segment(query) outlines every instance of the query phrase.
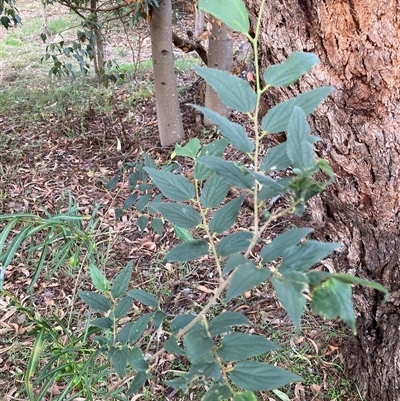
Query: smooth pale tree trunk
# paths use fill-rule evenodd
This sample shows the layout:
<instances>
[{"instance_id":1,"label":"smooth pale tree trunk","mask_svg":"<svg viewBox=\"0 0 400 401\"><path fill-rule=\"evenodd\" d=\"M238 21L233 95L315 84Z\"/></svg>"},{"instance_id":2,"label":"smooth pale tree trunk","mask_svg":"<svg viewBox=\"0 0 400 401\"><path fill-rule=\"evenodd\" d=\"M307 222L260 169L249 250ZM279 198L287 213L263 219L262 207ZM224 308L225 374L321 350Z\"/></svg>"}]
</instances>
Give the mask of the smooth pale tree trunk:
<instances>
[{"instance_id":1,"label":"smooth pale tree trunk","mask_svg":"<svg viewBox=\"0 0 400 401\"><path fill-rule=\"evenodd\" d=\"M324 142L319 147L320 156L328 159L337 176L336 182L323 193L318 202L312 205L312 217L317 236L321 239L343 242L344 246L332 259L337 270L380 282L391 291L388 303L382 304L382 296L375 291L357 288L355 298L358 334L343 350L349 378L354 379L367 401L400 401L400 179L400 9L398 0L353 0L349 1L327 0L268 0L263 15L260 54L262 67L282 61L293 51L310 51L318 55L322 62L294 88L287 90L274 90L266 100L271 104L320 85L332 85L338 90L310 117L315 133L321 136ZM247 0L253 26L260 7L260 0Z\"/></svg>"},{"instance_id":2,"label":"smooth pale tree trunk","mask_svg":"<svg viewBox=\"0 0 400 401\"><path fill-rule=\"evenodd\" d=\"M227 26L216 19L212 18L211 20L212 28L209 38L208 57L208 67L227 71L231 71L233 62L233 43L228 31ZM228 117L230 113L230 109L222 102L217 94L210 85L206 85L205 102L205 106L224 117ZM212 122L206 118L204 118L204 124L207 126L212 125Z\"/></svg>"},{"instance_id":3,"label":"smooth pale tree trunk","mask_svg":"<svg viewBox=\"0 0 400 401\"><path fill-rule=\"evenodd\" d=\"M93 32L96 36L96 47L94 53L94 60L93 58L95 73L97 78L101 78L101 76L104 72L104 43L102 34L100 30L94 27ZM92 14L94 15L94 23L98 23L97 0L91 0L90 5Z\"/></svg>"},{"instance_id":4,"label":"smooth pale tree trunk","mask_svg":"<svg viewBox=\"0 0 400 401\"><path fill-rule=\"evenodd\" d=\"M184 133L181 115L177 90L177 83L174 68L174 61L172 49L172 9L171 0L160 0L158 8L154 7L152 11L151 26L152 54L153 68L155 85L156 103L158 124L161 146L169 146L184 139Z\"/></svg>"},{"instance_id":5,"label":"smooth pale tree trunk","mask_svg":"<svg viewBox=\"0 0 400 401\"><path fill-rule=\"evenodd\" d=\"M200 35L204 33L204 25L205 27L204 18L204 13L197 8L199 7L196 7L195 10L195 21L194 34L195 38L199 38Z\"/></svg>"}]
</instances>

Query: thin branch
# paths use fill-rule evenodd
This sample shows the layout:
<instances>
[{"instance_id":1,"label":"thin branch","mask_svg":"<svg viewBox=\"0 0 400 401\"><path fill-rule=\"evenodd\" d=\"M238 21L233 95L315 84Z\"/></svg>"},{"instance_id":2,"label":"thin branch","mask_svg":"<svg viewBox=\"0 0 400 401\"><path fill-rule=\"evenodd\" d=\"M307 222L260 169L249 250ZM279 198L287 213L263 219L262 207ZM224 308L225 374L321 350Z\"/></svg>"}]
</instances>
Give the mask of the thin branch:
<instances>
[{"instance_id":1,"label":"thin branch","mask_svg":"<svg viewBox=\"0 0 400 401\"><path fill-rule=\"evenodd\" d=\"M198 42L195 43L184 39L180 37L176 34L173 31L172 36L172 40L174 45L178 48L187 53L195 51L206 65L208 65L208 61L207 52L205 48Z\"/></svg>"}]
</instances>

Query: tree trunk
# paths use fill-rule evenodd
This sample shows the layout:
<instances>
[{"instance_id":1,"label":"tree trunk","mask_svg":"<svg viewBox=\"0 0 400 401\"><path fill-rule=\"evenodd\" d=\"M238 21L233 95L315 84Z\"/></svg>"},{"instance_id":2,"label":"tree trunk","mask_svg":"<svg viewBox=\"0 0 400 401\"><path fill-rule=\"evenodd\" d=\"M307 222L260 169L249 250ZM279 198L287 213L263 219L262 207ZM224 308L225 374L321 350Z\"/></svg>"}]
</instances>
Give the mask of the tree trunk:
<instances>
[{"instance_id":1,"label":"tree trunk","mask_svg":"<svg viewBox=\"0 0 400 401\"><path fill-rule=\"evenodd\" d=\"M97 4L97 0L91 0L90 5L91 11L94 18L93 22L94 24L92 28L93 32L96 37L95 43L94 56L93 60L95 73L97 78L100 79L102 74L104 73L104 44L103 37L101 31L97 28L99 23L98 20Z\"/></svg>"},{"instance_id":2,"label":"tree trunk","mask_svg":"<svg viewBox=\"0 0 400 401\"><path fill-rule=\"evenodd\" d=\"M270 0L266 4L262 20L260 56L262 66L283 61L292 51L310 51L320 56L321 64L301 80L297 88L272 91L267 100L270 104L321 85L333 85L337 90L310 118L315 132L325 140L318 149L320 156L328 159L337 176L336 182L326 190L312 208L316 233L323 239L343 242L344 248L333 256L337 270L350 272L382 283L390 290L391 296L387 304L382 304L380 294L360 288L356 289L355 299L358 334L343 350L346 366L350 377L355 380L366 399L370 401L400 401L400 395L400 194L399 168L400 164L400 68L400 8L398 0L300 0L296 1ZM253 27L260 7L260 0L247 0Z\"/></svg>"},{"instance_id":3,"label":"tree trunk","mask_svg":"<svg viewBox=\"0 0 400 401\"><path fill-rule=\"evenodd\" d=\"M212 28L209 39L208 56L208 67L227 71L231 72L233 61L233 43L228 31L227 26L216 19L212 18L211 20ZM228 117L230 113L230 109L222 102L217 94L210 85L206 85L205 102L205 107L210 109L225 117ZM212 125L213 123L205 117L203 122L207 126Z\"/></svg>"},{"instance_id":4,"label":"tree trunk","mask_svg":"<svg viewBox=\"0 0 400 401\"><path fill-rule=\"evenodd\" d=\"M160 0L158 8L154 7L152 11L151 26L152 56L155 86L157 115L161 144L163 146L169 146L183 139L184 133L178 97L171 38L172 38L172 11L171 0Z\"/></svg>"}]
</instances>

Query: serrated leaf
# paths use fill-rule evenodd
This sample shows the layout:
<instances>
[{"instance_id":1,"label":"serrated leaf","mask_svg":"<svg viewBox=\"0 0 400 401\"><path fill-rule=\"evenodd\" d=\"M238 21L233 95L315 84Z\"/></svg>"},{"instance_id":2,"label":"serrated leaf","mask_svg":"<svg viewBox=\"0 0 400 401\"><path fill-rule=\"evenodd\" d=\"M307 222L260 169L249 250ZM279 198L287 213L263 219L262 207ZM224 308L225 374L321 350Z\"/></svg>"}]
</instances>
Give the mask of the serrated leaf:
<instances>
[{"instance_id":1,"label":"serrated leaf","mask_svg":"<svg viewBox=\"0 0 400 401\"><path fill-rule=\"evenodd\" d=\"M174 232L177 237L183 242L186 242L194 240L192 235L191 234L188 230L177 226L174 226Z\"/></svg>"},{"instance_id":2,"label":"serrated leaf","mask_svg":"<svg viewBox=\"0 0 400 401\"><path fill-rule=\"evenodd\" d=\"M153 209L161 213L163 217L174 225L184 228L189 229L195 227L201 223L201 216L192 206L178 203L160 203L156 204L152 204Z\"/></svg>"},{"instance_id":3,"label":"serrated leaf","mask_svg":"<svg viewBox=\"0 0 400 401\"><path fill-rule=\"evenodd\" d=\"M232 362L250 358L275 350L279 350L281 348L269 340L262 336L245 333L234 332L227 335L221 340L221 346L216 350L219 357L226 361Z\"/></svg>"},{"instance_id":4,"label":"serrated leaf","mask_svg":"<svg viewBox=\"0 0 400 401\"><path fill-rule=\"evenodd\" d=\"M103 295L93 292L79 291L78 296L90 307L95 310L103 313L107 312L111 309L112 305L111 301Z\"/></svg>"},{"instance_id":5,"label":"serrated leaf","mask_svg":"<svg viewBox=\"0 0 400 401\"><path fill-rule=\"evenodd\" d=\"M148 325L153 315L152 313L149 313L142 316L135 322L134 323L129 334L129 341L132 345L133 344L142 336Z\"/></svg>"},{"instance_id":6,"label":"serrated leaf","mask_svg":"<svg viewBox=\"0 0 400 401\"><path fill-rule=\"evenodd\" d=\"M165 342L164 346L165 350L170 353L177 355L185 355L185 351L178 345L175 337L172 336Z\"/></svg>"},{"instance_id":7,"label":"serrated leaf","mask_svg":"<svg viewBox=\"0 0 400 401\"><path fill-rule=\"evenodd\" d=\"M257 399L256 395L252 392L248 391L249 392L239 392L234 394L234 396L233 401L257 401Z\"/></svg>"},{"instance_id":8,"label":"serrated leaf","mask_svg":"<svg viewBox=\"0 0 400 401\"><path fill-rule=\"evenodd\" d=\"M283 180L279 180L275 181L269 177L259 173L253 172L252 175L263 186L259 192L259 200L263 200L272 198L281 194L285 193L287 189L285 185L282 184Z\"/></svg>"},{"instance_id":9,"label":"serrated leaf","mask_svg":"<svg viewBox=\"0 0 400 401\"><path fill-rule=\"evenodd\" d=\"M253 152L254 148L254 145L247 135L246 131L243 126L237 123L232 122L228 119L213 111L207 108L195 105L190 105L199 110L210 120L215 124L216 124L222 135L236 148L240 150L245 153Z\"/></svg>"},{"instance_id":10,"label":"serrated leaf","mask_svg":"<svg viewBox=\"0 0 400 401\"><path fill-rule=\"evenodd\" d=\"M152 219L151 224L152 229L161 237L163 232L163 220L159 218L154 218L156 219Z\"/></svg>"},{"instance_id":11,"label":"serrated leaf","mask_svg":"<svg viewBox=\"0 0 400 401\"><path fill-rule=\"evenodd\" d=\"M310 132L310 128L305 115L301 108L296 106L293 110L288 127L287 152L288 157L291 159L293 167L303 170L312 168L315 164L315 157L312 144L307 139L308 135Z\"/></svg>"},{"instance_id":12,"label":"serrated leaf","mask_svg":"<svg viewBox=\"0 0 400 401\"><path fill-rule=\"evenodd\" d=\"M89 268L91 279L92 282L95 288L99 291L105 292L108 291L110 287L110 283L106 278L103 273L99 270L97 266L92 263Z\"/></svg>"},{"instance_id":13,"label":"serrated leaf","mask_svg":"<svg viewBox=\"0 0 400 401\"><path fill-rule=\"evenodd\" d=\"M278 268L281 273L284 274L291 271L304 271L330 254L341 245L340 244L334 243L324 243L314 240L310 240L305 243L298 246L294 246L289 248L284 252L282 262Z\"/></svg>"},{"instance_id":14,"label":"serrated leaf","mask_svg":"<svg viewBox=\"0 0 400 401\"><path fill-rule=\"evenodd\" d=\"M356 329L354 311L353 306L351 284L337 279L331 276L323 283L312 292L312 299L311 306L313 313L331 319L339 317L352 329L354 334L356 334Z\"/></svg>"},{"instance_id":15,"label":"serrated leaf","mask_svg":"<svg viewBox=\"0 0 400 401\"><path fill-rule=\"evenodd\" d=\"M131 261L127 263L127 264L115 278L111 287L111 294L114 299L119 298L121 298L126 292L129 285L133 267L133 261Z\"/></svg>"},{"instance_id":16,"label":"serrated leaf","mask_svg":"<svg viewBox=\"0 0 400 401\"><path fill-rule=\"evenodd\" d=\"M147 216L142 215L137 218L136 223L138 225L140 232L144 232L145 228L146 229L149 219Z\"/></svg>"},{"instance_id":17,"label":"serrated leaf","mask_svg":"<svg viewBox=\"0 0 400 401\"><path fill-rule=\"evenodd\" d=\"M191 381L187 379L185 375L182 376L176 379L170 380L166 380L165 379L164 384L176 390L182 390L185 394L188 390L188 386L190 382Z\"/></svg>"},{"instance_id":18,"label":"serrated leaf","mask_svg":"<svg viewBox=\"0 0 400 401\"><path fill-rule=\"evenodd\" d=\"M271 274L269 269L258 269L255 265L249 262L238 266L233 273L231 283L227 293L226 300L229 301L235 297L243 293L249 289L264 282L270 278Z\"/></svg>"},{"instance_id":19,"label":"serrated leaf","mask_svg":"<svg viewBox=\"0 0 400 401\"><path fill-rule=\"evenodd\" d=\"M162 324L166 316L166 314L162 311L158 309L158 310L155 311L153 315L153 320L154 328L157 330Z\"/></svg>"},{"instance_id":20,"label":"serrated leaf","mask_svg":"<svg viewBox=\"0 0 400 401\"><path fill-rule=\"evenodd\" d=\"M113 321L108 317L101 317L103 318L98 318L91 321L90 324L96 327L98 327L104 329L110 329L113 325Z\"/></svg>"},{"instance_id":21,"label":"serrated leaf","mask_svg":"<svg viewBox=\"0 0 400 401\"><path fill-rule=\"evenodd\" d=\"M214 384L207 392L202 398L201 401L223 401L227 399L231 396L231 391L230 387L226 384Z\"/></svg>"},{"instance_id":22,"label":"serrated leaf","mask_svg":"<svg viewBox=\"0 0 400 401\"><path fill-rule=\"evenodd\" d=\"M196 325L185 335L183 341L186 354L187 357L191 363L195 363L204 360L204 358L208 358L209 353L210 354L213 347L213 340L209 335L205 327L201 325Z\"/></svg>"},{"instance_id":23,"label":"serrated leaf","mask_svg":"<svg viewBox=\"0 0 400 401\"><path fill-rule=\"evenodd\" d=\"M218 244L216 248L217 253L221 256L226 256L243 251L247 249L253 236L253 234L249 232L244 231L242 232L237 232L229 235L223 238Z\"/></svg>"},{"instance_id":24,"label":"serrated leaf","mask_svg":"<svg viewBox=\"0 0 400 401\"><path fill-rule=\"evenodd\" d=\"M138 197L138 193L133 193L135 194L132 194L125 200L123 205L124 209L130 209L137 199Z\"/></svg>"},{"instance_id":25,"label":"serrated leaf","mask_svg":"<svg viewBox=\"0 0 400 401\"><path fill-rule=\"evenodd\" d=\"M120 177L118 176L114 176L113 178L109 180L105 186L105 190L106 189L110 191L114 190L118 183L119 183L120 179Z\"/></svg>"},{"instance_id":26,"label":"serrated leaf","mask_svg":"<svg viewBox=\"0 0 400 401\"><path fill-rule=\"evenodd\" d=\"M204 255L208 254L209 250L207 241L202 240L192 240L194 241L189 241L178 245L168 252L164 259L165 261L172 262L176 261L181 262L192 261L197 259Z\"/></svg>"},{"instance_id":27,"label":"serrated leaf","mask_svg":"<svg viewBox=\"0 0 400 401\"><path fill-rule=\"evenodd\" d=\"M245 113L251 112L255 109L256 103L256 94L247 81L232 75L226 71L204 67L194 66L196 73L202 77L217 93L224 104L230 108Z\"/></svg>"},{"instance_id":28,"label":"serrated leaf","mask_svg":"<svg viewBox=\"0 0 400 401\"><path fill-rule=\"evenodd\" d=\"M152 207L153 204L157 203L161 203L163 198L163 194L161 193L157 195L156 195L150 203L149 202L148 209L149 213L154 214L155 212L155 211Z\"/></svg>"},{"instance_id":29,"label":"serrated leaf","mask_svg":"<svg viewBox=\"0 0 400 401\"><path fill-rule=\"evenodd\" d=\"M318 64L319 60L317 56L311 53L301 52L294 52L281 64L269 66L264 74L264 80L267 86L287 86L294 83L304 74L310 70L313 66Z\"/></svg>"},{"instance_id":30,"label":"serrated leaf","mask_svg":"<svg viewBox=\"0 0 400 401\"><path fill-rule=\"evenodd\" d=\"M228 143L228 142L225 138L212 142L202 148L200 152L199 157L206 156L210 156L221 157ZM202 180L206 179L214 173L212 169L209 168L203 164L196 162L195 167L193 173L193 177L197 180Z\"/></svg>"},{"instance_id":31,"label":"serrated leaf","mask_svg":"<svg viewBox=\"0 0 400 401\"><path fill-rule=\"evenodd\" d=\"M177 175L166 171L162 171L151 168L146 167L145 169L148 173L156 185L162 192L165 196L174 201L187 201L195 197L195 189L192 183L186 178L180 175Z\"/></svg>"},{"instance_id":32,"label":"serrated leaf","mask_svg":"<svg viewBox=\"0 0 400 401\"><path fill-rule=\"evenodd\" d=\"M141 212L148 206L151 195L150 193L147 193L145 194L139 198L136 204L136 210L139 212Z\"/></svg>"},{"instance_id":33,"label":"serrated leaf","mask_svg":"<svg viewBox=\"0 0 400 401\"><path fill-rule=\"evenodd\" d=\"M116 338L116 342L124 345L128 343L130 337L130 333L134 324L133 322L128 322L130 323L126 323L120 330Z\"/></svg>"},{"instance_id":34,"label":"serrated leaf","mask_svg":"<svg viewBox=\"0 0 400 401\"><path fill-rule=\"evenodd\" d=\"M209 322L208 326L208 330L211 335L214 336L232 331L231 326L240 326L242 325L251 326L250 321L242 314L238 312L227 311L220 314L215 317Z\"/></svg>"},{"instance_id":35,"label":"serrated leaf","mask_svg":"<svg viewBox=\"0 0 400 401\"><path fill-rule=\"evenodd\" d=\"M223 177L215 174L208 179L205 183L202 189L201 194L201 202L204 208L213 208L218 207L225 198L229 190L230 186Z\"/></svg>"},{"instance_id":36,"label":"serrated leaf","mask_svg":"<svg viewBox=\"0 0 400 401\"><path fill-rule=\"evenodd\" d=\"M199 5L199 9L214 16L223 22L232 29L242 33L247 34L250 28L249 23L249 19L247 11L245 5L242 0L200 0Z\"/></svg>"},{"instance_id":37,"label":"serrated leaf","mask_svg":"<svg viewBox=\"0 0 400 401\"><path fill-rule=\"evenodd\" d=\"M271 391L282 401L291 401L289 397L284 393L279 390L275 389Z\"/></svg>"},{"instance_id":38,"label":"serrated leaf","mask_svg":"<svg viewBox=\"0 0 400 401\"><path fill-rule=\"evenodd\" d=\"M293 272L281 277L272 277L271 280L278 298L284 307L295 326L296 330L300 329L301 316L305 306L306 302L304 295L304 293L308 288L307 280L304 274L297 272Z\"/></svg>"},{"instance_id":39,"label":"serrated leaf","mask_svg":"<svg viewBox=\"0 0 400 401\"><path fill-rule=\"evenodd\" d=\"M194 160L201 147L200 142L198 138L192 138L185 146L177 145L176 144L175 150L175 154L178 156L184 156L188 157Z\"/></svg>"},{"instance_id":40,"label":"serrated leaf","mask_svg":"<svg viewBox=\"0 0 400 401\"><path fill-rule=\"evenodd\" d=\"M145 371L139 371L134 378L126 394L128 397L138 392L139 390L144 384L149 376Z\"/></svg>"},{"instance_id":41,"label":"serrated leaf","mask_svg":"<svg viewBox=\"0 0 400 401\"><path fill-rule=\"evenodd\" d=\"M149 362L144 359L143 354L140 348L138 347L134 347L130 350L128 358L128 364L136 371L147 371L149 367Z\"/></svg>"},{"instance_id":42,"label":"serrated leaf","mask_svg":"<svg viewBox=\"0 0 400 401\"><path fill-rule=\"evenodd\" d=\"M155 163L151 157L148 153L146 153L144 154L144 158L145 166L148 167L156 169L154 168L156 168L156 164Z\"/></svg>"},{"instance_id":43,"label":"serrated leaf","mask_svg":"<svg viewBox=\"0 0 400 401\"><path fill-rule=\"evenodd\" d=\"M226 274L233 270L240 265L245 265L243 264L249 263L249 260L244 256L240 254L232 254L227 260L223 270L223 274Z\"/></svg>"},{"instance_id":44,"label":"serrated leaf","mask_svg":"<svg viewBox=\"0 0 400 401\"><path fill-rule=\"evenodd\" d=\"M129 184L129 189L136 187L138 179L136 172L132 172L129 176L128 180Z\"/></svg>"},{"instance_id":45,"label":"serrated leaf","mask_svg":"<svg viewBox=\"0 0 400 401\"><path fill-rule=\"evenodd\" d=\"M288 143L284 142L270 149L269 149L261 164L261 170L266 172L283 170L288 168L291 164L291 160L287 154L287 144Z\"/></svg>"},{"instance_id":46,"label":"serrated leaf","mask_svg":"<svg viewBox=\"0 0 400 401\"><path fill-rule=\"evenodd\" d=\"M159 302L157 298L153 295L141 289L135 289L133 290L129 290L126 295L134 299L147 306L156 307L158 307Z\"/></svg>"},{"instance_id":47,"label":"serrated leaf","mask_svg":"<svg viewBox=\"0 0 400 401\"><path fill-rule=\"evenodd\" d=\"M301 377L278 367L265 363L253 361L243 361L237 363L229 373L230 378L235 385L240 388L251 391L265 391L274 389L296 381L302 381Z\"/></svg>"},{"instance_id":48,"label":"serrated leaf","mask_svg":"<svg viewBox=\"0 0 400 401\"><path fill-rule=\"evenodd\" d=\"M271 108L263 118L261 124L262 130L271 133L277 133L287 131L289 120L295 106L300 107L306 115L310 114L334 89L333 87L320 87L322 88L317 88L305 93L303 93L294 98L290 99Z\"/></svg>"},{"instance_id":49,"label":"serrated leaf","mask_svg":"<svg viewBox=\"0 0 400 401\"><path fill-rule=\"evenodd\" d=\"M108 356L112 363L113 367L115 371L121 379L123 377L125 372L128 356L129 351L125 345L121 348L111 347Z\"/></svg>"},{"instance_id":50,"label":"serrated leaf","mask_svg":"<svg viewBox=\"0 0 400 401\"><path fill-rule=\"evenodd\" d=\"M216 210L212 218L209 223L209 229L211 233L221 233L229 229L234 223L236 219L242 203L245 196L241 196L228 202L228 203Z\"/></svg>"},{"instance_id":51,"label":"serrated leaf","mask_svg":"<svg viewBox=\"0 0 400 401\"><path fill-rule=\"evenodd\" d=\"M133 299L131 297L127 296L123 298L122 298L115 308L114 311L114 316L116 319L120 319L126 316L131 307L133 303Z\"/></svg>"},{"instance_id":52,"label":"serrated leaf","mask_svg":"<svg viewBox=\"0 0 400 401\"><path fill-rule=\"evenodd\" d=\"M313 231L311 228L297 228L285 232L281 234L276 237L268 244L264 246L261 250L260 255L262 258L262 263L265 264L270 262L283 255L286 250L290 247L295 245L303 239L307 235Z\"/></svg>"},{"instance_id":53,"label":"serrated leaf","mask_svg":"<svg viewBox=\"0 0 400 401\"><path fill-rule=\"evenodd\" d=\"M115 219L118 220L120 219L123 214L123 209L119 208L115 208L114 211L115 215Z\"/></svg>"},{"instance_id":54,"label":"serrated leaf","mask_svg":"<svg viewBox=\"0 0 400 401\"><path fill-rule=\"evenodd\" d=\"M171 329L173 333L176 333L181 329L187 326L196 316L192 314L182 314L184 315L179 315L174 318L171 323Z\"/></svg>"},{"instance_id":55,"label":"serrated leaf","mask_svg":"<svg viewBox=\"0 0 400 401\"><path fill-rule=\"evenodd\" d=\"M252 177L250 173L247 169L238 167L234 162L228 162L219 158L211 156L206 156L198 159L198 162L204 164L213 170L219 175L225 178L230 185L233 186L245 189L249 189L253 188L254 184Z\"/></svg>"}]
</instances>

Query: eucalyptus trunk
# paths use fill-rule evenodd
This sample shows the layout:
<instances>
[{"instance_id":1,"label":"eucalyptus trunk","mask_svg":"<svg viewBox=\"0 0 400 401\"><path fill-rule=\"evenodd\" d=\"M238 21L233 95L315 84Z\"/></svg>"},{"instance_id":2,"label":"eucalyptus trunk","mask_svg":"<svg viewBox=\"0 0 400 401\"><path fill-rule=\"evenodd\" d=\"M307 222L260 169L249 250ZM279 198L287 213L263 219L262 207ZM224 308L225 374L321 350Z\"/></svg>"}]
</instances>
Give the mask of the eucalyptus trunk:
<instances>
[{"instance_id":1,"label":"eucalyptus trunk","mask_svg":"<svg viewBox=\"0 0 400 401\"><path fill-rule=\"evenodd\" d=\"M263 67L285 60L293 51L309 51L318 55L322 62L306 76L295 89L273 91L265 101L270 104L321 85L333 85L337 91L310 117L315 133L324 139L318 149L321 157L328 159L337 176L336 180L312 206L316 235L323 239L342 242L345 246L332 257L336 269L385 284L391 293L389 300L385 305L378 293L362 288L356 290L355 299L358 335L345 346L343 353L350 378L355 380L363 395L369 401L400 401L400 395L400 183L399 179L400 161L400 9L398 0L354 0L348 1L326 0L268 0L263 14L260 41L260 59ZM261 0L245 0L250 10L253 29Z\"/></svg>"},{"instance_id":2,"label":"eucalyptus trunk","mask_svg":"<svg viewBox=\"0 0 400 401\"><path fill-rule=\"evenodd\" d=\"M170 146L184 138L184 134L177 89L177 83L174 68L174 61L172 49L172 7L171 0L159 0L159 7L154 7L152 11L151 22L152 57L155 87L157 116L161 147Z\"/></svg>"}]
</instances>

